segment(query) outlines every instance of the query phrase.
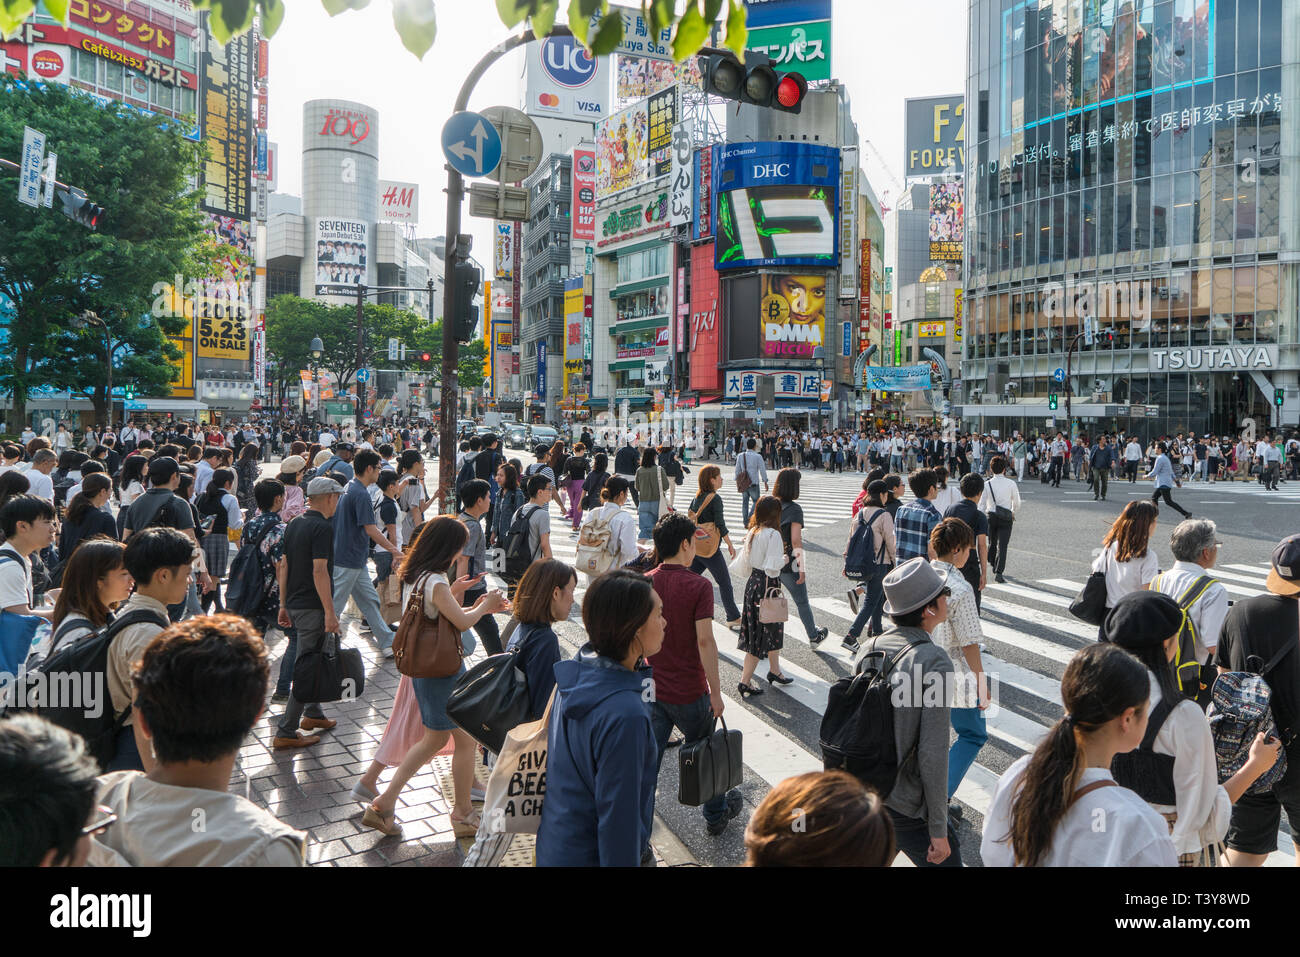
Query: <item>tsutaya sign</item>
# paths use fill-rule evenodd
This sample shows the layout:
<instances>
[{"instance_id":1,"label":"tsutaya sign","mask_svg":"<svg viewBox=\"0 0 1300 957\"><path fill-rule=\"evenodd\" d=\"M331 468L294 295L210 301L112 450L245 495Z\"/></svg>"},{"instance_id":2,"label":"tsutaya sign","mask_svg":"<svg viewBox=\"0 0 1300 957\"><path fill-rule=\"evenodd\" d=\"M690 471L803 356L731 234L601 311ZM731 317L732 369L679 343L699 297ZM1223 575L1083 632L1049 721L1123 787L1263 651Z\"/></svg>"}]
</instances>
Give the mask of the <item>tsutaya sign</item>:
<instances>
[{"instance_id":1,"label":"tsutaya sign","mask_svg":"<svg viewBox=\"0 0 1300 957\"><path fill-rule=\"evenodd\" d=\"M1275 368L1277 363L1277 346L1247 346L1191 347L1167 349L1154 349L1150 351L1149 370L1154 371L1193 369L1198 370L1241 370L1246 371Z\"/></svg>"}]
</instances>

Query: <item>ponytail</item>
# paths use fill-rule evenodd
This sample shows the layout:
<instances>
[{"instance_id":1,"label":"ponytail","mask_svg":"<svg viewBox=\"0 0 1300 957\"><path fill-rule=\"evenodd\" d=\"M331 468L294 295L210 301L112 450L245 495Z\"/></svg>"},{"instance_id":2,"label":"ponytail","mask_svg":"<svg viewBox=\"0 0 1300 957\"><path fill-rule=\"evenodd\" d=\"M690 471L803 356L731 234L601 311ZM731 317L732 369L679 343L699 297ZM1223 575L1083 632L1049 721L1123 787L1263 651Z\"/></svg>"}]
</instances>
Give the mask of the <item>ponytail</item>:
<instances>
[{"instance_id":1,"label":"ponytail","mask_svg":"<svg viewBox=\"0 0 1300 957\"><path fill-rule=\"evenodd\" d=\"M1061 695L1067 714L1053 726L1035 750L1025 770L1010 811L1010 834L998 840L1011 840L1016 866L1037 866L1050 851L1056 828L1069 809L1086 765L1086 742L1092 733L1130 708L1141 708L1150 698L1150 682L1146 666L1116 645L1098 643L1082 649L1071 660L1061 681Z\"/></svg>"}]
</instances>

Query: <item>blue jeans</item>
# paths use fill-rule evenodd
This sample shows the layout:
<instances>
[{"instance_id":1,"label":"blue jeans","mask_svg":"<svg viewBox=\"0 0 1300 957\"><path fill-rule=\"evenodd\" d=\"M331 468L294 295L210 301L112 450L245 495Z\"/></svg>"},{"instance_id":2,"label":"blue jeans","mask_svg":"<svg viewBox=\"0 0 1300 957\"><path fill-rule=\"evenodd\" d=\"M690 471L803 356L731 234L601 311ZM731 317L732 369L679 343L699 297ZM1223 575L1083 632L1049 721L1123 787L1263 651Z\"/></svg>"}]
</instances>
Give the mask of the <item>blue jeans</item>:
<instances>
[{"instance_id":1,"label":"blue jeans","mask_svg":"<svg viewBox=\"0 0 1300 957\"><path fill-rule=\"evenodd\" d=\"M381 583L385 581L391 574L394 560L392 553L382 550L375 552L372 556L376 570L376 579Z\"/></svg>"},{"instance_id":2,"label":"blue jeans","mask_svg":"<svg viewBox=\"0 0 1300 957\"><path fill-rule=\"evenodd\" d=\"M782 570L779 577L784 587L788 590L796 605L799 617L810 641L812 640L817 630L809 600L806 584L797 584L798 574L792 570Z\"/></svg>"},{"instance_id":3,"label":"blue jeans","mask_svg":"<svg viewBox=\"0 0 1300 957\"><path fill-rule=\"evenodd\" d=\"M747 526L752 512L761 496L758 483L752 483L745 491L742 495L742 524Z\"/></svg>"},{"instance_id":4,"label":"blue jeans","mask_svg":"<svg viewBox=\"0 0 1300 957\"><path fill-rule=\"evenodd\" d=\"M957 734L957 738L950 748L948 763L948 796L952 797L987 739L986 723L984 713L978 708L950 708L950 721Z\"/></svg>"},{"instance_id":5,"label":"blue jeans","mask_svg":"<svg viewBox=\"0 0 1300 957\"><path fill-rule=\"evenodd\" d=\"M705 570L709 571L718 585L728 622L738 620L741 616L734 599L734 592L730 574L720 544L718 551L708 558L696 557L692 563L691 570L702 575Z\"/></svg>"},{"instance_id":6,"label":"blue jeans","mask_svg":"<svg viewBox=\"0 0 1300 957\"><path fill-rule=\"evenodd\" d=\"M670 736L674 725L682 732L685 745L706 737L712 732L713 720L708 693L690 704L671 704L655 701L651 703L651 714L652 728L656 741L658 757L656 768L657 775ZM726 818L726 793L715 797L703 805L703 814L707 823L717 823Z\"/></svg>"},{"instance_id":7,"label":"blue jeans","mask_svg":"<svg viewBox=\"0 0 1300 957\"><path fill-rule=\"evenodd\" d=\"M354 599L365 620L369 625L378 645L381 650L392 645L395 635L382 616L378 594L366 568L348 568L336 566L333 573L333 602L336 614L340 614L349 596Z\"/></svg>"},{"instance_id":8,"label":"blue jeans","mask_svg":"<svg viewBox=\"0 0 1300 957\"><path fill-rule=\"evenodd\" d=\"M864 597L859 607L858 613L846 636L856 639L861 636L869 618L872 632L879 635L882 631L883 578L890 568L882 565L873 575L859 583L864 592Z\"/></svg>"},{"instance_id":9,"label":"blue jeans","mask_svg":"<svg viewBox=\"0 0 1300 957\"><path fill-rule=\"evenodd\" d=\"M651 501L642 501L637 505L639 528L639 539L651 539L654 526L658 520L659 508L659 499Z\"/></svg>"}]
</instances>

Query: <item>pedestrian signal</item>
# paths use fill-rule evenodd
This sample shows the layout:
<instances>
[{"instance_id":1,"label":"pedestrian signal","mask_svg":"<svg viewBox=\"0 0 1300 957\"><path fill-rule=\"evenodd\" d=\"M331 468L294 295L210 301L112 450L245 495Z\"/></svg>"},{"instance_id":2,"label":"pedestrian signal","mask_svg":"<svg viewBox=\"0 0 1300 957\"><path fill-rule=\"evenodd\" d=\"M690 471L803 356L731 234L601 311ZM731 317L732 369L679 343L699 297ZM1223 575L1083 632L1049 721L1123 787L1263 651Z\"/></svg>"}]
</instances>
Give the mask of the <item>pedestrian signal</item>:
<instances>
[{"instance_id":1,"label":"pedestrian signal","mask_svg":"<svg viewBox=\"0 0 1300 957\"><path fill-rule=\"evenodd\" d=\"M1049 395L1048 400L1048 406L1049 410L1057 410L1058 406L1058 395L1054 393Z\"/></svg>"},{"instance_id":2,"label":"pedestrian signal","mask_svg":"<svg viewBox=\"0 0 1300 957\"><path fill-rule=\"evenodd\" d=\"M1285 400L1285 388L1279 387L1274 390L1274 402L1277 407L1283 407Z\"/></svg>"}]
</instances>

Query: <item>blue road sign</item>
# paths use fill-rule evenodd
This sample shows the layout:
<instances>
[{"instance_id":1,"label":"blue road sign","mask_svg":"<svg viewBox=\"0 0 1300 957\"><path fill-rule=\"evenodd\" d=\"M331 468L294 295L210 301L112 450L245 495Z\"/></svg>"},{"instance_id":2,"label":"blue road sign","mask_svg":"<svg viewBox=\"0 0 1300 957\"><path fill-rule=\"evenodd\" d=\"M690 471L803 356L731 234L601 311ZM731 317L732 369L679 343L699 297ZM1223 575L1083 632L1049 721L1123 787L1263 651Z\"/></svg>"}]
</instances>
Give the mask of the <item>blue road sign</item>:
<instances>
[{"instance_id":1,"label":"blue road sign","mask_svg":"<svg viewBox=\"0 0 1300 957\"><path fill-rule=\"evenodd\" d=\"M362 368L357 371L357 380L362 383L367 382L370 376L368 369Z\"/></svg>"},{"instance_id":2,"label":"blue road sign","mask_svg":"<svg viewBox=\"0 0 1300 957\"><path fill-rule=\"evenodd\" d=\"M441 138L442 148L447 161L452 167L465 176L480 177L490 174L500 164L502 149L500 137L495 128L480 114L469 111L454 113L444 126Z\"/></svg>"},{"instance_id":3,"label":"blue road sign","mask_svg":"<svg viewBox=\"0 0 1300 957\"><path fill-rule=\"evenodd\" d=\"M1062 368L1056 368L1053 372L1052 376L1055 381L1059 383L1063 383L1065 379L1065 370Z\"/></svg>"}]
</instances>

